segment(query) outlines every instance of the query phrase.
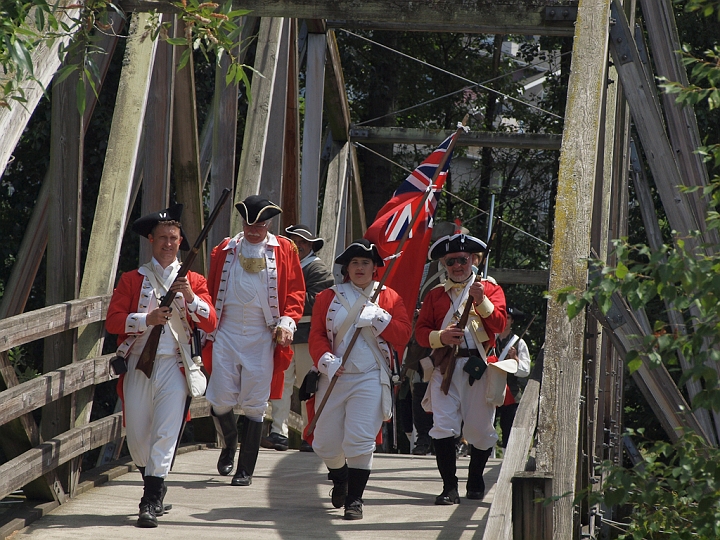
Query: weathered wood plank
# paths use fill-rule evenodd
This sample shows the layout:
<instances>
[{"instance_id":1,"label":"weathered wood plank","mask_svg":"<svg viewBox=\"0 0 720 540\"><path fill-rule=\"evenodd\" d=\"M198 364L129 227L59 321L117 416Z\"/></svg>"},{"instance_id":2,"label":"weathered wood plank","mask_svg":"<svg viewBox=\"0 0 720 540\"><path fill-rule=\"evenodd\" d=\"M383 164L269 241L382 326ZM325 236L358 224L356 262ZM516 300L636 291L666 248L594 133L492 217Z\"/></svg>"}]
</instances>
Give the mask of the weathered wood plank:
<instances>
[{"instance_id":1,"label":"weathered wood plank","mask_svg":"<svg viewBox=\"0 0 720 540\"><path fill-rule=\"evenodd\" d=\"M352 216L353 221L352 223L353 239L362 237L365 233L367 228L364 203L360 173L360 169L355 145L351 145L350 152L352 171L353 192L352 201L353 201Z\"/></svg>"},{"instance_id":2,"label":"weathered wood plank","mask_svg":"<svg viewBox=\"0 0 720 540\"><path fill-rule=\"evenodd\" d=\"M283 233L288 226L300 223L299 219L300 183L300 137L299 88L298 19L291 19L290 26L287 86L283 162L283 171L282 194L280 205L283 210L279 232Z\"/></svg>"},{"instance_id":3,"label":"weathered wood plank","mask_svg":"<svg viewBox=\"0 0 720 540\"><path fill-rule=\"evenodd\" d=\"M20 86L24 93L25 103L10 102L12 109L0 107L0 175L3 174L10 158L32 114L43 95L43 88L49 84L60 65L59 51L61 46L66 47L70 40L71 32L64 32L52 42L50 48L43 42L31 53L34 75L37 81L25 81ZM74 4L73 0L59 0L56 15L61 23L72 27L72 20L78 17L79 9L75 8L65 10L66 6ZM0 77L0 83L4 84L6 77Z\"/></svg>"},{"instance_id":4,"label":"weathered wood plank","mask_svg":"<svg viewBox=\"0 0 720 540\"><path fill-rule=\"evenodd\" d=\"M0 393L0 401L3 405L0 411L0 426L10 421L34 410L89 386L103 383L116 377L110 369L109 361L114 355L109 354L98 358L94 358L73 363L42 375Z\"/></svg>"},{"instance_id":5,"label":"weathered wood plank","mask_svg":"<svg viewBox=\"0 0 720 540\"><path fill-rule=\"evenodd\" d=\"M337 41L334 31L329 31L327 35L327 67L324 84L325 101L324 105L327 115L328 124L334 140L341 142L347 141L350 127L350 113L345 84Z\"/></svg>"},{"instance_id":6,"label":"weathered wood plank","mask_svg":"<svg viewBox=\"0 0 720 540\"><path fill-rule=\"evenodd\" d=\"M341 207L345 201L345 192L348 182L349 148L351 143L347 142L342 146L334 144L334 152L329 166L325 191L321 223L320 224L319 236L325 239L325 246L318 255L331 270L334 266L334 262L339 242L344 242L344 238L340 238L340 221L338 217L341 213Z\"/></svg>"},{"instance_id":7,"label":"weathered wood plank","mask_svg":"<svg viewBox=\"0 0 720 540\"><path fill-rule=\"evenodd\" d=\"M227 57L223 57L220 65L216 67L212 115L213 121L212 138L210 204L213 209L224 189L228 188L234 191L236 175L236 153L238 114L238 85L234 83L226 84L226 76L231 63ZM208 239L208 245L212 247L220 243L224 238L232 235L231 223L235 208L227 203L221 211ZM243 17L238 56L239 63L244 62L246 53L260 20L254 17Z\"/></svg>"},{"instance_id":8,"label":"weathered wood plank","mask_svg":"<svg viewBox=\"0 0 720 540\"><path fill-rule=\"evenodd\" d=\"M44 338L55 333L79 327L79 326L103 320L107 312L110 295L75 300L44 308L5 319L0 321L0 351L5 351L28 342Z\"/></svg>"},{"instance_id":9,"label":"weathered wood plank","mask_svg":"<svg viewBox=\"0 0 720 540\"><path fill-rule=\"evenodd\" d=\"M165 41L159 39L148 95L147 111L144 119L143 154L143 175L141 205L141 216L166 208L169 203L170 189L171 159L173 155L171 151L171 143L173 135L173 115L175 76L174 60L176 49ZM150 243L139 237L135 237L139 244L139 260L141 264L150 260L152 256ZM172 22L173 15L163 14L161 23ZM183 222L185 233L189 227Z\"/></svg>"},{"instance_id":10,"label":"weathered wood plank","mask_svg":"<svg viewBox=\"0 0 720 540\"><path fill-rule=\"evenodd\" d=\"M257 17L296 17L300 19L328 19L333 26L352 26L353 22L364 21L363 27L394 30L445 31L473 33L571 36L573 20L571 16L564 18L561 11L556 22L546 15L546 7L550 2L539 0L505 0L501 2L490 0L476 0L472 2L459 2L455 0L404 0L389 2L370 0L359 2L352 0L237 0L234 5L240 9L249 9ZM168 2L160 0L125 0L119 3L126 11L155 9L160 12L173 9Z\"/></svg>"},{"instance_id":11,"label":"weathered wood plank","mask_svg":"<svg viewBox=\"0 0 720 540\"><path fill-rule=\"evenodd\" d=\"M151 18L150 14L132 15L121 75L105 159L80 291L80 297L109 294L114 287L121 244L127 221L139 146L140 142L157 42L147 38L145 29ZM88 358L100 354L103 332L101 323L81 328L78 334L78 358Z\"/></svg>"},{"instance_id":12,"label":"weathered wood plank","mask_svg":"<svg viewBox=\"0 0 720 540\"><path fill-rule=\"evenodd\" d=\"M320 164L323 139L322 124L325 70L326 34L308 34L307 41L307 57L305 77L306 90L305 113L303 130L301 176L301 210L300 221L309 227L311 231L316 231L318 223L318 209L320 178Z\"/></svg>"},{"instance_id":13,"label":"weathered wood plank","mask_svg":"<svg viewBox=\"0 0 720 540\"><path fill-rule=\"evenodd\" d=\"M470 146L500 148L559 150L561 146L562 136L558 134L540 134L493 132L474 131L467 133L461 133L457 140L457 146ZM355 142L382 144L392 143L397 144L423 144L437 146L450 135L454 133L454 130L437 130L418 128L388 127L369 127L361 126L350 129L350 139Z\"/></svg>"},{"instance_id":14,"label":"weathered wood plank","mask_svg":"<svg viewBox=\"0 0 720 540\"><path fill-rule=\"evenodd\" d=\"M191 247L199 236L204 224L204 215L202 197L202 179L200 169L200 148L197 119L196 94L192 54L183 69L178 70L179 64L186 47L179 47L176 51L172 63L175 78L174 101L172 111L173 121L172 146L172 160L175 184L176 201L184 205L182 220L183 230ZM207 246L203 244L197 254L191 270L205 275L207 268ZM185 35L185 23L178 19L175 23L175 38Z\"/></svg>"},{"instance_id":15,"label":"weathered wood plank","mask_svg":"<svg viewBox=\"0 0 720 540\"><path fill-rule=\"evenodd\" d=\"M249 196L259 193L267 143L274 85L278 68L283 22L282 18L263 18L260 23L254 68L258 72L253 74L251 84L251 104L246 119L242 150L236 184L234 203L240 202ZM231 212L231 233L241 230L241 218L237 212Z\"/></svg>"},{"instance_id":16,"label":"weathered wood plank","mask_svg":"<svg viewBox=\"0 0 720 540\"><path fill-rule=\"evenodd\" d=\"M55 469L68 461L121 436L124 431L122 424L122 413L118 413L78 428L72 429L7 462L0 466L0 499L4 497L35 479Z\"/></svg>"},{"instance_id":17,"label":"weathered wood plank","mask_svg":"<svg viewBox=\"0 0 720 540\"><path fill-rule=\"evenodd\" d=\"M512 536L512 478L519 471L524 471L530 449L533 443L537 420L540 390L540 382L542 370L542 359L538 358L532 373L523 392L512 427L508 444L503 456L503 461L495 488L495 494L488 515L483 535L483 540L510 540Z\"/></svg>"},{"instance_id":18,"label":"weathered wood plank","mask_svg":"<svg viewBox=\"0 0 720 540\"><path fill-rule=\"evenodd\" d=\"M587 283L587 267L583 259L589 255L591 221L586 209L591 206L600 147L601 114L605 97L608 41L607 28L610 12L609 0L580 3L576 26L560 162L554 226L555 234L551 257L549 291L556 291L565 287L584 290ZM554 475L553 496L575 492L578 451L578 433L584 340L585 318L582 313L570 321L563 305L551 299L548 303L545 355L538 426L537 470ZM555 504L553 531L555 538L571 538L573 534L573 510L572 497L561 497Z\"/></svg>"}]
</instances>

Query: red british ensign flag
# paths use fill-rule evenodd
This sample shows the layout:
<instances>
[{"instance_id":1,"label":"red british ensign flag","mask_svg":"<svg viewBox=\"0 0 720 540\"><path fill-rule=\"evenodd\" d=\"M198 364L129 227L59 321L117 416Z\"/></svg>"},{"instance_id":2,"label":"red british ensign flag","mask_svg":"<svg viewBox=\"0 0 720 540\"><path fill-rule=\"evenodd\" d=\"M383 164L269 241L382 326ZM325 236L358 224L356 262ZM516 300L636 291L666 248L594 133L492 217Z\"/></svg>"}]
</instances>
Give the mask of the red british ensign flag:
<instances>
[{"instance_id":1,"label":"red british ensign flag","mask_svg":"<svg viewBox=\"0 0 720 540\"><path fill-rule=\"evenodd\" d=\"M394 255L401 240L416 210L422 202L436 171L457 133L449 137L425 160L408 176L378 213L375 220L365 233L365 238L376 244L381 256L385 259ZM396 291L402 298L411 321L416 304L432 231L433 221L440 192L445 182L450 163L449 156L431 189L431 192L420 213L385 284ZM382 277L390 260L386 260L386 266L378 269L378 280Z\"/></svg>"}]
</instances>

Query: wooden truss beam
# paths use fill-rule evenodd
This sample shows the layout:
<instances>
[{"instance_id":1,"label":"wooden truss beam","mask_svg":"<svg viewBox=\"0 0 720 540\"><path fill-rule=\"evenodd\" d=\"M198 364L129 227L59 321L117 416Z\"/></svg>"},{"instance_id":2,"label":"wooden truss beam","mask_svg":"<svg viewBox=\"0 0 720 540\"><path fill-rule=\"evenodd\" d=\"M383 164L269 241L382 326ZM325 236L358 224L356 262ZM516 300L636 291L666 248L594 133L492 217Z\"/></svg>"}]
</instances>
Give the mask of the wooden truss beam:
<instances>
[{"instance_id":1,"label":"wooden truss beam","mask_svg":"<svg viewBox=\"0 0 720 540\"><path fill-rule=\"evenodd\" d=\"M560 150L562 137L558 134L539 134L492 132L476 131L478 132L461 133L457 140L457 146L468 146L504 148ZM350 131L350 139L354 142L361 142L369 144L417 144L438 145L446 138L452 134L455 130L437 130L418 128L386 127L361 127L353 127Z\"/></svg>"},{"instance_id":2,"label":"wooden truss beam","mask_svg":"<svg viewBox=\"0 0 720 540\"><path fill-rule=\"evenodd\" d=\"M380 0L367 0L360 2L353 0L235 0L235 8L251 10L254 17L293 17L301 19L327 19L332 26L353 27L411 31L539 35L572 36L577 6L553 6L551 0L476 0L472 2L459 2L455 0L399 0L392 2ZM124 0L119 3L125 11L150 11L166 12L175 9L168 0Z\"/></svg>"}]
</instances>

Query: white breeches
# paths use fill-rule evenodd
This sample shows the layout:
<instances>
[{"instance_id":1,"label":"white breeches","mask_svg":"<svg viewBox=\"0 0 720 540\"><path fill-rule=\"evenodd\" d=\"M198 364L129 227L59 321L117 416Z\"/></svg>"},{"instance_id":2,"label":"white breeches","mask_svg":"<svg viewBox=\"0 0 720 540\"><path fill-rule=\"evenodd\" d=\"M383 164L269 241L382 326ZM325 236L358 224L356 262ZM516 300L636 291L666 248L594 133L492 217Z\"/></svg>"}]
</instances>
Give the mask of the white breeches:
<instances>
[{"instance_id":1,"label":"white breeches","mask_svg":"<svg viewBox=\"0 0 720 540\"><path fill-rule=\"evenodd\" d=\"M132 459L137 466L146 468L145 475L167 478L172 461L173 455L183 420L183 415L187 392L186 380L178 365L178 356L157 355L155 360L151 378L147 378L144 373L135 368L139 355L129 354L128 370L123 381L125 422L127 443Z\"/></svg>"},{"instance_id":2,"label":"white breeches","mask_svg":"<svg viewBox=\"0 0 720 540\"><path fill-rule=\"evenodd\" d=\"M374 452L376 437L382 425L383 420L381 403L382 391L380 380L380 369L360 374L344 374L339 377L317 422L314 432L313 448L317 455L328 462L340 457L353 458ZM321 402L329 385L329 378L321 374L316 399L316 405Z\"/></svg>"},{"instance_id":3,"label":"white breeches","mask_svg":"<svg viewBox=\"0 0 720 540\"><path fill-rule=\"evenodd\" d=\"M432 404L433 426L429 433L432 438L439 439L450 437L456 437L462 434L468 443L481 450L489 448L495 445L498 439L494 426L495 406L487 402L486 395L488 377L487 373L470 387L468 374L462 370L468 358L458 358L456 364L447 396L441 391L442 375L439 369L434 369L428 387Z\"/></svg>"},{"instance_id":4,"label":"white breeches","mask_svg":"<svg viewBox=\"0 0 720 540\"><path fill-rule=\"evenodd\" d=\"M309 354L307 343L300 343L292 346L294 352L292 361L285 373L283 395L281 399L277 400L271 400L272 406L272 417L273 419L271 431L288 437L288 428L287 423L289 416L291 405L291 399L294 386L299 387L308 371L310 370L313 364L312 359ZM301 412L303 419L303 424L307 426L307 414L305 402L301 402Z\"/></svg>"},{"instance_id":5,"label":"white breeches","mask_svg":"<svg viewBox=\"0 0 720 540\"><path fill-rule=\"evenodd\" d=\"M273 372L273 344L271 332L263 322L251 331L247 327L240 329L231 324L224 324L217 333L213 348L213 368L206 394L206 398L214 408L227 410L239 404L247 417L256 421L261 421L267 409Z\"/></svg>"}]
</instances>

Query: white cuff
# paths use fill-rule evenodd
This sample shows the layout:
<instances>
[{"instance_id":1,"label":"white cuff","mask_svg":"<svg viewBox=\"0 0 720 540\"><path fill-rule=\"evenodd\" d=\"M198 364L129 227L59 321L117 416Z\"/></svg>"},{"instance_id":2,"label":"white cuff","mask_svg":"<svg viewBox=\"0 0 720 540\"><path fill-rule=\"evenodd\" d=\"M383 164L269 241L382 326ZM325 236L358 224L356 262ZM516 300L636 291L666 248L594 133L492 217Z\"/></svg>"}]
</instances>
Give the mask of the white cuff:
<instances>
[{"instance_id":1,"label":"white cuff","mask_svg":"<svg viewBox=\"0 0 720 540\"><path fill-rule=\"evenodd\" d=\"M318 362L318 368L319 372L324 374L328 376L328 378L332 378L335 374L341 365L341 359L332 354L333 353L325 352L320 358Z\"/></svg>"},{"instance_id":2,"label":"white cuff","mask_svg":"<svg viewBox=\"0 0 720 540\"><path fill-rule=\"evenodd\" d=\"M148 327L146 321L148 313L130 313L126 319L125 330L125 334L140 334L146 331Z\"/></svg>"},{"instance_id":3,"label":"white cuff","mask_svg":"<svg viewBox=\"0 0 720 540\"><path fill-rule=\"evenodd\" d=\"M208 319L210 316L210 309L208 304L197 296L195 296L193 302L187 305L189 315L192 320L197 323L201 321L201 319Z\"/></svg>"},{"instance_id":4,"label":"white cuff","mask_svg":"<svg viewBox=\"0 0 720 540\"><path fill-rule=\"evenodd\" d=\"M280 316L277 326L285 329L289 331L294 334L297 328L295 321L291 317L287 316Z\"/></svg>"},{"instance_id":5,"label":"white cuff","mask_svg":"<svg viewBox=\"0 0 720 540\"><path fill-rule=\"evenodd\" d=\"M356 326L360 328L371 326L375 336L380 335L389 324L392 317L389 313L375 304L369 304L364 306L359 316Z\"/></svg>"}]
</instances>

